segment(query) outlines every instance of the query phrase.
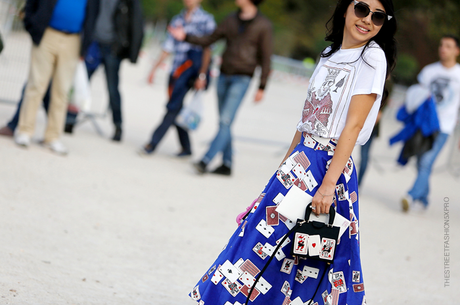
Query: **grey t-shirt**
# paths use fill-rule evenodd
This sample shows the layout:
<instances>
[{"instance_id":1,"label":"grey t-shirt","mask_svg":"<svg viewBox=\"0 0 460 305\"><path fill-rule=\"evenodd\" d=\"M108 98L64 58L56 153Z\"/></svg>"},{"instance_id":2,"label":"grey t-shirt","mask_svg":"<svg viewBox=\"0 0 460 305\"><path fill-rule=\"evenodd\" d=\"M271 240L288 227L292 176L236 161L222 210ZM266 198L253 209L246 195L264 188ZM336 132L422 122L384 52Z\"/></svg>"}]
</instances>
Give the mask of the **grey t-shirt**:
<instances>
[{"instance_id":1,"label":"grey t-shirt","mask_svg":"<svg viewBox=\"0 0 460 305\"><path fill-rule=\"evenodd\" d=\"M115 35L113 19L113 14L115 10L117 4L119 0L105 0L100 2L100 9L99 14L97 18L94 37L97 42L104 43L110 43L114 42L116 38Z\"/></svg>"}]
</instances>

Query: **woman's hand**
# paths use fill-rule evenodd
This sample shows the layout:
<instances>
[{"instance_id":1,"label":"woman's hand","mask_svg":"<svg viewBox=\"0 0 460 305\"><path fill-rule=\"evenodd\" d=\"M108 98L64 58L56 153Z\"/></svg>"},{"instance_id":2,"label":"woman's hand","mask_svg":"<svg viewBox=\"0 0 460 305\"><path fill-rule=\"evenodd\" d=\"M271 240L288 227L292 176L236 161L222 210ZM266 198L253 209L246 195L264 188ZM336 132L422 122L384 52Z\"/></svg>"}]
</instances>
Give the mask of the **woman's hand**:
<instances>
[{"instance_id":1,"label":"woman's hand","mask_svg":"<svg viewBox=\"0 0 460 305\"><path fill-rule=\"evenodd\" d=\"M312 200L312 207L313 213L317 216L321 214L328 214L330 209L331 204L332 205L335 192L335 186L333 185L328 185L322 184L317 191Z\"/></svg>"}]
</instances>

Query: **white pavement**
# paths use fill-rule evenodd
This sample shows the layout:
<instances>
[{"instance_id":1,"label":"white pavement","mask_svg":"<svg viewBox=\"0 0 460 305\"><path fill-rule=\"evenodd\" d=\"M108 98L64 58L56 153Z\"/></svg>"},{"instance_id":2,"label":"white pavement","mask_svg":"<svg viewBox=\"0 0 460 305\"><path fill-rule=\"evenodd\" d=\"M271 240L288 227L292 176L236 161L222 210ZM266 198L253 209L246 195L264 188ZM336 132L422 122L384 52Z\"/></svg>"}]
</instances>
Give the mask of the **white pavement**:
<instances>
[{"instance_id":1,"label":"white pavement","mask_svg":"<svg viewBox=\"0 0 460 305\"><path fill-rule=\"evenodd\" d=\"M123 64L121 80L125 123L123 141L120 145L107 140L113 133L110 115L98 121L106 134L105 138L99 137L89 122L78 126L72 136L64 136L63 141L71 151L67 157L57 156L35 144L26 150L16 146L11 139L0 137L0 304L193 304L187 295L217 256L236 227L235 217L257 197L270 177L274 173L292 138L305 98L306 86L278 81L269 84L265 100L259 105L252 104L255 83L240 110L233 132L236 139L234 174L231 178L195 175L188 161L172 158L179 148L176 131L169 132L153 156L141 159L135 152L146 141L163 115L166 96L166 71L160 71L155 86L148 87L144 81L151 61L145 57L137 66ZM399 201L414 180L415 174L413 163L402 169L394 165L401 146L388 149L387 140L400 126L393 120L394 108L390 108L384 116L382 136L374 143L372 160L362 189L360 201L362 259L368 304L460 304L460 262L460 182L444 165L448 162L448 148L442 153L431 181L431 205L424 215L402 214ZM217 123L214 85L206 96L206 114L202 126L192 136L195 160L201 157L215 133ZM92 84L95 112L104 112L107 104L103 78L100 70ZM13 105L0 104L0 126L4 124L15 110ZM43 131L44 115L41 111L37 124L37 140ZM459 166L459 154L456 150L448 169ZM446 270L450 272L450 287L444 287ZM448 249L444 248L444 237L449 236ZM444 212L444 201L448 201L448 210ZM446 252L449 264L444 266Z\"/></svg>"}]
</instances>

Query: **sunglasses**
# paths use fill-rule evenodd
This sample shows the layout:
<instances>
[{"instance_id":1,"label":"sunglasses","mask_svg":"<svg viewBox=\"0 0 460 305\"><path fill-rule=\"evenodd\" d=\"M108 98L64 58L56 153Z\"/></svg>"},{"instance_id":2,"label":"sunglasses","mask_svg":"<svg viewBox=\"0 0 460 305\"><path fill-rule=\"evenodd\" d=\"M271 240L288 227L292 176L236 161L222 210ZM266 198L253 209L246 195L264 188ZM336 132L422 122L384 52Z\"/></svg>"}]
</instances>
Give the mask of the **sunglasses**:
<instances>
[{"instance_id":1,"label":"sunglasses","mask_svg":"<svg viewBox=\"0 0 460 305\"><path fill-rule=\"evenodd\" d=\"M372 15L371 19L375 26L382 26L384 23L386 19L391 20L393 17L383 12L372 12L369 7L365 3L354 0L354 10L356 17L360 18L364 18L368 16L370 12Z\"/></svg>"}]
</instances>

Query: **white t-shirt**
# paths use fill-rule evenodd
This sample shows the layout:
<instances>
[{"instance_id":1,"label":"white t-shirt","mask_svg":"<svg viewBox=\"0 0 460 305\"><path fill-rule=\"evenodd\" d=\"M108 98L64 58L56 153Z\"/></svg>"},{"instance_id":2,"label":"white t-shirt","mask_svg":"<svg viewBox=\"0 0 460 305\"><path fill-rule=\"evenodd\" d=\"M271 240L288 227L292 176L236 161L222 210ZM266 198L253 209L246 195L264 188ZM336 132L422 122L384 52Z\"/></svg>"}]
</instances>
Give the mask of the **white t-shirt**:
<instances>
[{"instance_id":1,"label":"white t-shirt","mask_svg":"<svg viewBox=\"0 0 460 305\"><path fill-rule=\"evenodd\" d=\"M361 58L364 47L352 49L341 49L327 58L321 58L311 78L301 119L296 128L301 132L306 132L321 137L338 139L345 125L349 106L353 95L377 94L376 100L357 139L357 144L364 145L370 136L374 127L380 106L385 82L387 65L384 52L377 43L371 42Z\"/></svg>"},{"instance_id":2,"label":"white t-shirt","mask_svg":"<svg viewBox=\"0 0 460 305\"><path fill-rule=\"evenodd\" d=\"M439 119L441 132L451 134L455 128L457 120L460 104L460 65L457 64L451 68L444 67L440 62L437 62L424 67L418 76L419 83L430 89L435 98L438 118Z\"/></svg>"}]
</instances>

